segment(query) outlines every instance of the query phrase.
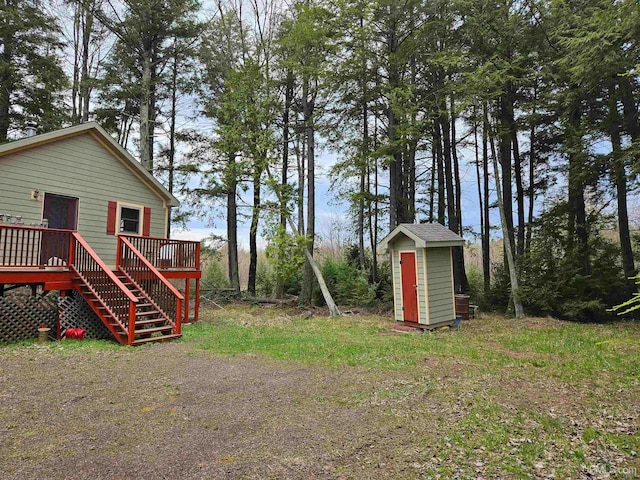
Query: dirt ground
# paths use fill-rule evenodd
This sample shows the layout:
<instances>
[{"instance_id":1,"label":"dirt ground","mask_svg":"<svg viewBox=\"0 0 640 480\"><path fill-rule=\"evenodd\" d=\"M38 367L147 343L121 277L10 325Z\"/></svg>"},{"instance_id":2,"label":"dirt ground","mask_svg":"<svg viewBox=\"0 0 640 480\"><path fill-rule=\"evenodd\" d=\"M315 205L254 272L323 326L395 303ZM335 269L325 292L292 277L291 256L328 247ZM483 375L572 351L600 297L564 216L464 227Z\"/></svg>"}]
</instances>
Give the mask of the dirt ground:
<instances>
[{"instance_id":1,"label":"dirt ground","mask_svg":"<svg viewBox=\"0 0 640 480\"><path fill-rule=\"evenodd\" d=\"M575 378L552 365L576 361L577 353L562 358L528 349L512 350L497 342L496 332L505 331L507 320L494 319L474 324L454 335L424 337L424 346L441 345L440 355L425 353L419 364L403 370L344 365L336 368L276 359L263 354L247 353L232 355L199 348L194 340L129 348L67 343L0 348L0 480L81 479L319 479L580 478L633 478L639 469L637 441L639 402L637 382L621 383L599 371ZM603 354L622 348L637 359L635 334L629 332L600 342ZM337 338L352 343L360 338L337 326L315 340ZM378 349L417 345L418 336L415 342L379 342ZM241 334L243 328L220 325L227 336ZM540 319L540 329L559 326L559 322ZM283 339L266 333L260 346ZM525 327L537 333L536 319L531 319ZM481 358L498 360L486 365L473 358ZM373 332L376 338L393 339Z\"/></svg>"},{"instance_id":2,"label":"dirt ground","mask_svg":"<svg viewBox=\"0 0 640 480\"><path fill-rule=\"evenodd\" d=\"M166 479L261 478L377 478L389 476L415 478L408 422L390 419L381 408L353 401L353 396L376 388L376 376L364 376L354 369L334 371L312 367L288 366L283 362L248 356L226 358L195 350L179 342L137 349L59 353L35 346L8 350L0 353L0 477L5 479ZM407 451L398 458L398 445L406 447Z\"/></svg>"}]
</instances>

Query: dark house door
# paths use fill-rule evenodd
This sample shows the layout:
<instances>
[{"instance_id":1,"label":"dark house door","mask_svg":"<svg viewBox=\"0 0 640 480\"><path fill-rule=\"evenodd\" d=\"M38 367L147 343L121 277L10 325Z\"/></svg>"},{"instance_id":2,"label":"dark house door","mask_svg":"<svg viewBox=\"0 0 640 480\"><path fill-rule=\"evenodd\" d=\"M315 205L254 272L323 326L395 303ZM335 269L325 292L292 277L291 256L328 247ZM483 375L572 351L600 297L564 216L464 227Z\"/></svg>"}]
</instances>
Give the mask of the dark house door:
<instances>
[{"instance_id":1,"label":"dark house door","mask_svg":"<svg viewBox=\"0 0 640 480\"><path fill-rule=\"evenodd\" d=\"M416 263L416 256L414 252L400 252L401 269L402 291L403 313L403 318L405 321L418 322L418 309L417 286Z\"/></svg>"},{"instance_id":2,"label":"dark house door","mask_svg":"<svg viewBox=\"0 0 640 480\"><path fill-rule=\"evenodd\" d=\"M43 220L47 219L49 228L58 229L77 230L78 208L78 198L45 193L43 213ZM40 264L47 266L62 266L69 264L69 242L67 237L55 232L49 232L43 231L41 238L41 247Z\"/></svg>"},{"instance_id":3,"label":"dark house door","mask_svg":"<svg viewBox=\"0 0 640 480\"><path fill-rule=\"evenodd\" d=\"M77 230L78 206L78 198L64 196L46 193L44 200L43 219L47 219L49 228Z\"/></svg>"}]
</instances>

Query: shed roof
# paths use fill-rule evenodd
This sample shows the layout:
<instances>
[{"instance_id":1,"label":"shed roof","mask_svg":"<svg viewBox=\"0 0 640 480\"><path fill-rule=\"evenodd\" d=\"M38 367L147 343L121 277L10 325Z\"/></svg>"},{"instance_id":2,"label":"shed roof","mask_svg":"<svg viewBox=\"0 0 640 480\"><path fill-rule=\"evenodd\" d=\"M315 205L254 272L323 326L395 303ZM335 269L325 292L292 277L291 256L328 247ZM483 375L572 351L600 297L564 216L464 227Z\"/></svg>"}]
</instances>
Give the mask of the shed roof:
<instances>
[{"instance_id":1,"label":"shed roof","mask_svg":"<svg viewBox=\"0 0 640 480\"><path fill-rule=\"evenodd\" d=\"M449 229L438 223L422 223L420 224L400 224L381 241L378 246L379 250L384 250L397 236L402 234L410 238L415 242L417 247L427 248L428 247L437 247L460 246L464 245L464 239Z\"/></svg>"},{"instance_id":2,"label":"shed roof","mask_svg":"<svg viewBox=\"0 0 640 480\"><path fill-rule=\"evenodd\" d=\"M134 174L170 206L179 206L179 201L120 144L96 122L88 122L82 124L9 142L0 146L0 157L19 151L40 146L49 143L62 140L71 137L87 133L91 135L110 152L113 156L119 160Z\"/></svg>"}]
</instances>

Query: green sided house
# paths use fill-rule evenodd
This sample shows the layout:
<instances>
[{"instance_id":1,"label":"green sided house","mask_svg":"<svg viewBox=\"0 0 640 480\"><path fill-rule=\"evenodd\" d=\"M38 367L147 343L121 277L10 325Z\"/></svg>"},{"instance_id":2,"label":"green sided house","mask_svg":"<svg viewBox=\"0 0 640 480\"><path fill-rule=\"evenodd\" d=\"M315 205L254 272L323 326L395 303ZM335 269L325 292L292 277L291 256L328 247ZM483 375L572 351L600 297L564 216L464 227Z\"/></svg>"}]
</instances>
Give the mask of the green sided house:
<instances>
[{"instance_id":1,"label":"green sided house","mask_svg":"<svg viewBox=\"0 0 640 480\"><path fill-rule=\"evenodd\" d=\"M166 239L169 209L180 204L135 158L95 122L80 125L26 138L0 145L0 295L19 285L39 285L44 290L77 291L120 343L131 345L180 336L181 321L189 319L189 280L195 279L197 291L200 277L199 243ZM184 280L184 289L175 288ZM198 294L194 316L198 314Z\"/></svg>"},{"instance_id":2,"label":"green sided house","mask_svg":"<svg viewBox=\"0 0 640 480\"><path fill-rule=\"evenodd\" d=\"M464 245L464 239L447 228L437 223L426 223L424 224L400 224L380 242L378 247L381 252L388 248L390 258L394 295L394 312L396 321L401 322L409 326L431 328L453 324L456 316L454 294L452 247Z\"/></svg>"}]
</instances>

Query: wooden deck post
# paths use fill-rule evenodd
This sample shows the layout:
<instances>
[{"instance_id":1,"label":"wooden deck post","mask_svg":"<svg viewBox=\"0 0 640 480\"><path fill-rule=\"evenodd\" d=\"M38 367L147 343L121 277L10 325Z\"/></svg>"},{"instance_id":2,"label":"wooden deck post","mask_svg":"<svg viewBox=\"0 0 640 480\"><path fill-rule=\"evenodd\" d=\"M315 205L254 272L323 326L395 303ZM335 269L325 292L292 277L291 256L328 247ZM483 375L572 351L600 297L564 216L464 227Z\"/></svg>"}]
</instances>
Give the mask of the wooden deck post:
<instances>
[{"instance_id":1,"label":"wooden deck post","mask_svg":"<svg viewBox=\"0 0 640 480\"><path fill-rule=\"evenodd\" d=\"M129 313L128 334L128 338L127 345L131 345L135 338L135 332L136 310L136 303L130 300L129 309Z\"/></svg>"},{"instance_id":2,"label":"wooden deck post","mask_svg":"<svg viewBox=\"0 0 640 480\"><path fill-rule=\"evenodd\" d=\"M199 318L200 298L200 278L196 278L195 293L195 305L194 318L194 322L197 322Z\"/></svg>"},{"instance_id":3,"label":"wooden deck post","mask_svg":"<svg viewBox=\"0 0 640 480\"><path fill-rule=\"evenodd\" d=\"M185 291L184 298L185 296L184 309L184 313L183 318L185 323L189 323L189 318L190 286L190 279L188 278L186 279L185 280Z\"/></svg>"}]
</instances>

